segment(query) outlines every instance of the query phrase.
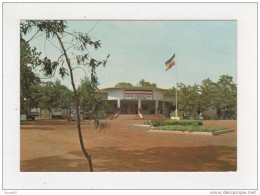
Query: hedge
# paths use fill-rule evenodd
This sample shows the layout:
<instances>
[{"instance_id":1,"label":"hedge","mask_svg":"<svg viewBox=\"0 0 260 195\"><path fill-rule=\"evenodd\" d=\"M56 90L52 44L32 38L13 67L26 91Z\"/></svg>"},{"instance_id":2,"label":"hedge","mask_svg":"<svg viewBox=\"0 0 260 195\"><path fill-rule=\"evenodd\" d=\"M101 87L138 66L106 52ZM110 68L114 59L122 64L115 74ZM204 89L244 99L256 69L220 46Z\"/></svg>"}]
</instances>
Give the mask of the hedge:
<instances>
[{"instance_id":1,"label":"hedge","mask_svg":"<svg viewBox=\"0 0 260 195\"><path fill-rule=\"evenodd\" d=\"M163 119L154 119L152 120L151 121L151 125L155 127L165 125L165 120Z\"/></svg>"},{"instance_id":2,"label":"hedge","mask_svg":"<svg viewBox=\"0 0 260 195\"><path fill-rule=\"evenodd\" d=\"M175 125L168 125L166 126L159 126L154 128L155 130L159 130L180 131L199 132L214 132L216 131L230 129L226 127L221 127L205 126L197 126L191 125L187 126Z\"/></svg>"},{"instance_id":3,"label":"hedge","mask_svg":"<svg viewBox=\"0 0 260 195\"><path fill-rule=\"evenodd\" d=\"M164 123L164 125L176 125L189 126L187 125L196 126L202 126L202 121L200 120L165 120Z\"/></svg>"}]
</instances>

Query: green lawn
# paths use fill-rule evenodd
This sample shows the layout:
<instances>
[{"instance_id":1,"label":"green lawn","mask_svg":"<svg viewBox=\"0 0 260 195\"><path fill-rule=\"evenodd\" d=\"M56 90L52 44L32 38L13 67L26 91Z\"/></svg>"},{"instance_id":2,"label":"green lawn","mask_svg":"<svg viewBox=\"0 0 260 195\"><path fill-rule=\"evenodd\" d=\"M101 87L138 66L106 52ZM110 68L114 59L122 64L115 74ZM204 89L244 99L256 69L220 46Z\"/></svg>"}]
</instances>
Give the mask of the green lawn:
<instances>
[{"instance_id":1,"label":"green lawn","mask_svg":"<svg viewBox=\"0 0 260 195\"><path fill-rule=\"evenodd\" d=\"M165 120L164 123L164 125L173 125L188 126L192 126L190 125L195 126L202 126L202 121L200 120Z\"/></svg>"},{"instance_id":2,"label":"green lawn","mask_svg":"<svg viewBox=\"0 0 260 195\"><path fill-rule=\"evenodd\" d=\"M198 132L214 132L216 131L230 129L227 127L221 127L205 126L190 126L192 125L188 126L174 125L167 125L163 126L159 126L154 128L154 130L162 130L177 131L181 131Z\"/></svg>"}]
</instances>

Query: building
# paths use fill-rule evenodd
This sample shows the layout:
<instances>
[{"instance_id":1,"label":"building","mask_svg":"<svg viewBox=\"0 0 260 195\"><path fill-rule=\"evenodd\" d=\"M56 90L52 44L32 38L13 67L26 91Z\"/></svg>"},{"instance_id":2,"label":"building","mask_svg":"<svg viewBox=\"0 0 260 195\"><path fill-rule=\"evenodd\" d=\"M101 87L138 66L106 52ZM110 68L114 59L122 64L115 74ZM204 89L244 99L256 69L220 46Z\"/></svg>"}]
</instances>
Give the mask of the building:
<instances>
[{"instance_id":1,"label":"building","mask_svg":"<svg viewBox=\"0 0 260 195\"><path fill-rule=\"evenodd\" d=\"M137 87L112 87L110 88L106 88L101 90L99 94L102 96L106 103L109 111L108 112L112 114L118 112L118 110L120 114L138 114L138 108L142 108L142 114L162 114L168 116L173 109L173 105L175 101L175 97L171 95L167 95L167 90L159 88Z\"/></svg>"}]
</instances>

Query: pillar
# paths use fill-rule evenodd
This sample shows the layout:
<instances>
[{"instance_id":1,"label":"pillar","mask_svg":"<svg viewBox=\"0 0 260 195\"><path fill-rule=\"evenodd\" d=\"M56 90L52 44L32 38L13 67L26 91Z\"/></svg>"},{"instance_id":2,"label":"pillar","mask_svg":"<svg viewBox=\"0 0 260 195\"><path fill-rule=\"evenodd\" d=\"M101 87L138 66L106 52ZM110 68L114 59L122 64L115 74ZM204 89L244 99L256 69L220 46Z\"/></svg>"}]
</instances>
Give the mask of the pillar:
<instances>
[{"instance_id":1,"label":"pillar","mask_svg":"<svg viewBox=\"0 0 260 195\"><path fill-rule=\"evenodd\" d=\"M158 104L158 100L155 100L155 114L157 114Z\"/></svg>"},{"instance_id":2,"label":"pillar","mask_svg":"<svg viewBox=\"0 0 260 195\"><path fill-rule=\"evenodd\" d=\"M163 106L162 110L162 114L165 114L165 102L163 100L163 105L161 106Z\"/></svg>"},{"instance_id":3,"label":"pillar","mask_svg":"<svg viewBox=\"0 0 260 195\"><path fill-rule=\"evenodd\" d=\"M117 107L120 108L120 99L117 99Z\"/></svg>"},{"instance_id":4,"label":"pillar","mask_svg":"<svg viewBox=\"0 0 260 195\"><path fill-rule=\"evenodd\" d=\"M138 108L141 108L141 99L138 99Z\"/></svg>"}]
</instances>

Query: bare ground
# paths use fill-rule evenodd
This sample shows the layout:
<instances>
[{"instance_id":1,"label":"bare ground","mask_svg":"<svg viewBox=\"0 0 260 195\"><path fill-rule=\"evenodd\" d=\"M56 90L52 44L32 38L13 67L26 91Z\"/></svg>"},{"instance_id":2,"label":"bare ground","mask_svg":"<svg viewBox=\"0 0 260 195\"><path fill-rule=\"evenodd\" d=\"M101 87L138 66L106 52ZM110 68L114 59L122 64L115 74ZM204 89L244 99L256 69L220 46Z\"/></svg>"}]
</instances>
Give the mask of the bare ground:
<instances>
[{"instance_id":1,"label":"bare ground","mask_svg":"<svg viewBox=\"0 0 260 195\"><path fill-rule=\"evenodd\" d=\"M109 122L110 128L103 131L94 130L92 124L88 122L83 122L82 129L85 144L87 151L91 154L92 158L94 171L105 171L118 172L125 171L129 172L136 171L154 172L175 171L181 172L200 171L236 171L237 167L237 125L236 121L203 121L204 125L224 126L234 128L235 132L214 136L192 135L162 134L148 132L149 128L145 127L138 127L133 125L144 121L124 120L114 120ZM76 126L76 122L69 122L62 120L36 119L36 121L27 121L21 123L20 163L20 170L26 172L81 172L88 171L88 164L80 148Z\"/></svg>"}]
</instances>

